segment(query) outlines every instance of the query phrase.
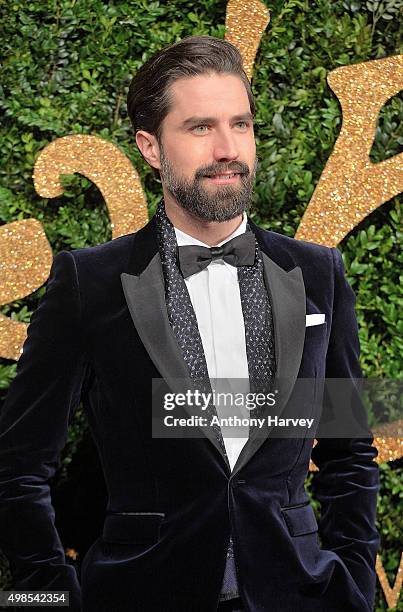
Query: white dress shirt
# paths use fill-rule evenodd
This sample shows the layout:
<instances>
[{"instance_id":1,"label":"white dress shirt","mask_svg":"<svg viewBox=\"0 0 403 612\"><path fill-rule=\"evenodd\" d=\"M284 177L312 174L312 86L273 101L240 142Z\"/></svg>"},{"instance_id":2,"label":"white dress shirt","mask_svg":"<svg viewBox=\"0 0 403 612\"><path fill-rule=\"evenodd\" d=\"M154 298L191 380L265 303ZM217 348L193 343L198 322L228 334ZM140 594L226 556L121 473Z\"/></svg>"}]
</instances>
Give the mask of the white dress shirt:
<instances>
[{"instance_id":1,"label":"white dress shirt","mask_svg":"<svg viewBox=\"0 0 403 612\"><path fill-rule=\"evenodd\" d=\"M205 356L210 379L241 379L236 381L236 387L229 389L227 385L225 390L239 393L242 386L242 393L249 392L249 378L244 324L238 278L237 268L221 259L215 259L207 267L185 279L197 321ZM242 433L244 437L227 437L223 428L223 437L230 465L232 470L241 451L248 438L248 426L236 429ZM191 245L210 246L175 228L176 237L178 246ZM247 216L244 211L242 223L227 239L214 246L219 246L246 231ZM238 407L230 413L249 417L249 410ZM212 382L212 387L216 392L224 390L223 381ZM218 417L220 417L220 409L216 404ZM228 381L230 388L232 382Z\"/></svg>"}]
</instances>

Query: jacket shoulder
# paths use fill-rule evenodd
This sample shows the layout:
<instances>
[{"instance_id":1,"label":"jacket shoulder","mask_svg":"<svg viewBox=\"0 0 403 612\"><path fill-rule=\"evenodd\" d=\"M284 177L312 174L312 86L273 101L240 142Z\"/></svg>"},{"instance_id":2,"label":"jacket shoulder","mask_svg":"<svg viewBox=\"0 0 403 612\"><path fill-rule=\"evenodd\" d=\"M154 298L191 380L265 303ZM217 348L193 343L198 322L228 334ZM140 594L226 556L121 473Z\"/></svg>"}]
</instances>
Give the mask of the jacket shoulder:
<instances>
[{"instance_id":1,"label":"jacket shoulder","mask_svg":"<svg viewBox=\"0 0 403 612\"><path fill-rule=\"evenodd\" d=\"M103 270L104 272L112 266L118 269L125 268L129 258L134 237L136 233L131 233L110 240L104 243L93 246L74 249L70 251L75 260L76 264L80 267L88 270L94 267L98 270Z\"/></svg>"},{"instance_id":2,"label":"jacket shoulder","mask_svg":"<svg viewBox=\"0 0 403 612\"><path fill-rule=\"evenodd\" d=\"M329 266L333 266L333 258L332 253L333 249L326 246L287 236L270 230L266 230L257 226L260 238L260 245L269 257L282 267L286 269L291 269L296 266L306 267Z\"/></svg>"}]
</instances>

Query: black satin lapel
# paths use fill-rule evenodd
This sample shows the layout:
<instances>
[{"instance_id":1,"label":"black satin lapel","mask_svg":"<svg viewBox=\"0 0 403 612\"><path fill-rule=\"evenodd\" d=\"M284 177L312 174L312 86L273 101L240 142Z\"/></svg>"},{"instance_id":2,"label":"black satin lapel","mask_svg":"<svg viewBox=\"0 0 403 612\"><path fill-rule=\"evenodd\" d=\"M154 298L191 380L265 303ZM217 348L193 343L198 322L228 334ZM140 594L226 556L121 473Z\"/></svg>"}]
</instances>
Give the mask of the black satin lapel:
<instances>
[{"instance_id":1,"label":"black satin lapel","mask_svg":"<svg viewBox=\"0 0 403 612\"><path fill-rule=\"evenodd\" d=\"M305 288L301 268L297 266L288 272L279 266L262 251L262 255L264 267L264 280L271 300L273 319L276 362L277 366L274 389L278 389L276 405L273 409L273 414L279 416L283 410L289 398L296 381L302 357L305 337L306 321L306 303ZM265 430L256 428L243 448L234 469L234 473L240 470L250 459L269 435L274 426L267 426Z\"/></svg>"},{"instance_id":2,"label":"black satin lapel","mask_svg":"<svg viewBox=\"0 0 403 612\"><path fill-rule=\"evenodd\" d=\"M194 385L189 375L188 369L169 321L165 300L164 281L160 256L157 252L142 272L137 275L121 273L121 280L125 297L132 319L140 338L156 368L174 393L186 393L187 389L193 389ZM223 452L215 435L212 427L199 427L218 450L227 463ZM189 410L189 416L193 413Z\"/></svg>"},{"instance_id":3,"label":"black satin lapel","mask_svg":"<svg viewBox=\"0 0 403 612\"><path fill-rule=\"evenodd\" d=\"M287 273L262 251L266 287L269 292L272 306L275 341L275 350L277 367L276 379L281 380L288 379L288 393L283 398L284 404L287 400L297 377L302 357L305 336L306 322L306 301L305 288L301 268L297 266Z\"/></svg>"}]
</instances>

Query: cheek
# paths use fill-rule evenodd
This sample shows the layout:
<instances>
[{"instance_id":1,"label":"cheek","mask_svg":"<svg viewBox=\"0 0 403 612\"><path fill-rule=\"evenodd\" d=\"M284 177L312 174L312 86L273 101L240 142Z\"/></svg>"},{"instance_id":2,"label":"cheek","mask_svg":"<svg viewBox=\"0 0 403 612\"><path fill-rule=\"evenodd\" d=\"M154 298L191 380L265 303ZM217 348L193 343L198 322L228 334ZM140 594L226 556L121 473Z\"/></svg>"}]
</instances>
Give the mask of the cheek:
<instances>
[{"instance_id":1,"label":"cheek","mask_svg":"<svg viewBox=\"0 0 403 612\"><path fill-rule=\"evenodd\" d=\"M188 179L193 179L195 173L198 168L211 162L208 156L204 154L202 147L198 146L199 147L192 146L189 142L183 143L178 142L175 147L172 147L171 151L166 153L176 173L181 176Z\"/></svg>"},{"instance_id":2,"label":"cheek","mask_svg":"<svg viewBox=\"0 0 403 612\"><path fill-rule=\"evenodd\" d=\"M248 138L248 142L245 144L245 148L247 152L249 161L251 166L252 166L256 156L256 145L255 140L253 135L252 134L249 140Z\"/></svg>"},{"instance_id":3,"label":"cheek","mask_svg":"<svg viewBox=\"0 0 403 612\"><path fill-rule=\"evenodd\" d=\"M252 168L256 157L256 146L254 138L253 133L249 135L244 134L240 135L237 141L237 147L239 156L238 158L248 164L249 167Z\"/></svg>"}]
</instances>

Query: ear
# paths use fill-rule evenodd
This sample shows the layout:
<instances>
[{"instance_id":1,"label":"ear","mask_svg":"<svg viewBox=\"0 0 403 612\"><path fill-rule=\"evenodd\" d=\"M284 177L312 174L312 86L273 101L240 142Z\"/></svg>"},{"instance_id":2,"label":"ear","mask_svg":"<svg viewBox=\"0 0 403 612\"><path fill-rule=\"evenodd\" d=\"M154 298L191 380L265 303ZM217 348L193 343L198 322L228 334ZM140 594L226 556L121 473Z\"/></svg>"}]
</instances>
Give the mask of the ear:
<instances>
[{"instance_id":1,"label":"ear","mask_svg":"<svg viewBox=\"0 0 403 612\"><path fill-rule=\"evenodd\" d=\"M142 130L138 130L135 135L136 143L142 155L149 165L156 169L160 169L160 151L157 139L154 135Z\"/></svg>"}]
</instances>

